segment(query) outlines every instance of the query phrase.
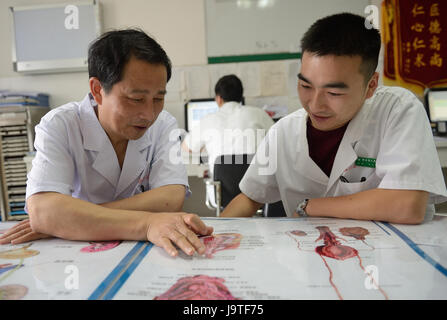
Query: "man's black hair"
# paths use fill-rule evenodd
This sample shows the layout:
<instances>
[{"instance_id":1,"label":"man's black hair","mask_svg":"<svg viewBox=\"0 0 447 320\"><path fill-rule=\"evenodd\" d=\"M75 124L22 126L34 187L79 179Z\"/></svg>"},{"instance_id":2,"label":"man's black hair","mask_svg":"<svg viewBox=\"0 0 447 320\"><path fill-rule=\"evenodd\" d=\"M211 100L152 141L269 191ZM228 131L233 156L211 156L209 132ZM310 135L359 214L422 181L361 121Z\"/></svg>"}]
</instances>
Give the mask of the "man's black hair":
<instances>
[{"instance_id":1,"label":"man's black hair","mask_svg":"<svg viewBox=\"0 0 447 320\"><path fill-rule=\"evenodd\" d=\"M94 77L98 78L106 93L110 92L114 84L118 82L122 79L124 69L128 61L133 57L147 62L151 64L160 64L166 67L168 82L171 76L171 63L169 58L161 46L153 39L140 29L126 29L124 30L114 30L103 34L92 43L90 44L88 52L88 65L89 77Z\"/></svg>"},{"instance_id":2,"label":"man's black hair","mask_svg":"<svg viewBox=\"0 0 447 320\"><path fill-rule=\"evenodd\" d=\"M361 16L349 13L340 13L317 20L308 30L304 35L301 41L301 47L302 53L307 52L319 56L333 55L338 56L361 56L362 62L360 72L364 74L366 83L371 77L377 68L378 60L381 44L380 32L376 29L372 27L370 23L365 24L365 18Z\"/></svg>"},{"instance_id":3,"label":"man's black hair","mask_svg":"<svg viewBox=\"0 0 447 320\"><path fill-rule=\"evenodd\" d=\"M229 102L233 101L238 102L242 102L243 98L243 86L241 81L236 75L230 74L232 75L226 75L219 79L215 86L215 94L220 96L225 102Z\"/></svg>"}]
</instances>

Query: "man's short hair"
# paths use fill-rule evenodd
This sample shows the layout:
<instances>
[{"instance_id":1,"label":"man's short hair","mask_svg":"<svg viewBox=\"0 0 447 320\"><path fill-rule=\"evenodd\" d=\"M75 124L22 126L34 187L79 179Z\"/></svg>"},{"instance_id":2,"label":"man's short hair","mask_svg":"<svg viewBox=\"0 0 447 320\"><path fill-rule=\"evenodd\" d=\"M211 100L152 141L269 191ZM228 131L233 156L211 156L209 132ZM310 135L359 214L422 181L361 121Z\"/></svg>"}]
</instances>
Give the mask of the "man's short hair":
<instances>
[{"instance_id":1,"label":"man's short hair","mask_svg":"<svg viewBox=\"0 0 447 320\"><path fill-rule=\"evenodd\" d=\"M332 55L339 56L360 56L362 60L360 71L365 77L366 83L371 78L377 68L378 60L381 44L380 32L371 26L369 29L365 25L365 18L361 16L349 13L340 13L317 20L308 30L304 35L301 41L301 45L302 53L306 52L320 56Z\"/></svg>"},{"instance_id":2,"label":"man's short hair","mask_svg":"<svg viewBox=\"0 0 447 320\"><path fill-rule=\"evenodd\" d=\"M219 79L215 86L215 94L220 96L225 102L229 102L233 101L238 102L242 102L243 96L243 86L241 80L237 76L232 74L233 75L226 75Z\"/></svg>"},{"instance_id":3,"label":"man's short hair","mask_svg":"<svg viewBox=\"0 0 447 320\"><path fill-rule=\"evenodd\" d=\"M105 33L100 36L89 46L88 55L88 65L89 77L94 77L98 78L106 93L110 92L114 84L121 80L125 66L132 56L133 57L145 61L151 64L160 64L166 67L168 82L171 76L171 61L161 46L153 39L140 29L126 29L124 30L116 30Z\"/></svg>"}]
</instances>

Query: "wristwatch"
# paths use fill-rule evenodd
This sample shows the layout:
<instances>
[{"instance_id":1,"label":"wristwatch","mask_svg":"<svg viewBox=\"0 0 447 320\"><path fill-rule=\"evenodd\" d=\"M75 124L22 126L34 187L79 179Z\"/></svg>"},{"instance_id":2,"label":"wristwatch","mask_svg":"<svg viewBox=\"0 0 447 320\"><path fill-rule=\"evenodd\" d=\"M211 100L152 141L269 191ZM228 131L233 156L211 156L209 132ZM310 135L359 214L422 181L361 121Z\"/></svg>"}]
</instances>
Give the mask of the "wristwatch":
<instances>
[{"instance_id":1,"label":"wristwatch","mask_svg":"<svg viewBox=\"0 0 447 320\"><path fill-rule=\"evenodd\" d=\"M296 213L301 217L308 217L308 216L305 210L307 206L309 199L304 199L303 201L299 203L296 209Z\"/></svg>"}]
</instances>

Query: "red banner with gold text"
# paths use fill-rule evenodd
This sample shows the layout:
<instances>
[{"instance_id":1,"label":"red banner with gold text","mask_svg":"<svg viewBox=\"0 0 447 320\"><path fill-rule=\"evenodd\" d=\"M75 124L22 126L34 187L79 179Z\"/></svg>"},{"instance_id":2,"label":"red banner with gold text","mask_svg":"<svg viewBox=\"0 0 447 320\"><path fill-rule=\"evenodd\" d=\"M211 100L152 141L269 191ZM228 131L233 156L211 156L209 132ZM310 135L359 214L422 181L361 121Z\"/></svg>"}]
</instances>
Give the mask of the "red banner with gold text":
<instances>
[{"instance_id":1,"label":"red banner with gold text","mask_svg":"<svg viewBox=\"0 0 447 320\"><path fill-rule=\"evenodd\" d=\"M424 89L434 87L447 86L447 0L385 0L382 5L382 33L385 53L384 68L384 83L390 85L398 85L408 88L418 95L422 96Z\"/></svg>"}]
</instances>

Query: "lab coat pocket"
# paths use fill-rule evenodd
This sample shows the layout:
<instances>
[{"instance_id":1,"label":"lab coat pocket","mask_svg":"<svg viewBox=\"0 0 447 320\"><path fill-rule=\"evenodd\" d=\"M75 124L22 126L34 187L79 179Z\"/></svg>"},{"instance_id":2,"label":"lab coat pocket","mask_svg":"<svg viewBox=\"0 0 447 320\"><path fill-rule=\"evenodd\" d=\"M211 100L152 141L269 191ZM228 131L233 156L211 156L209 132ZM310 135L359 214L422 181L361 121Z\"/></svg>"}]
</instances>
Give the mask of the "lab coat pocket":
<instances>
[{"instance_id":1,"label":"lab coat pocket","mask_svg":"<svg viewBox=\"0 0 447 320\"><path fill-rule=\"evenodd\" d=\"M335 196L346 195L357 193L363 191L377 188L380 182L380 178L374 173L373 173L367 177L365 181L357 182L344 182L340 180L339 179L337 191Z\"/></svg>"},{"instance_id":2,"label":"lab coat pocket","mask_svg":"<svg viewBox=\"0 0 447 320\"><path fill-rule=\"evenodd\" d=\"M134 191L134 195L136 195L140 193L142 193L149 190L149 188L147 184L148 183L144 183L140 184L137 184L137 185Z\"/></svg>"},{"instance_id":3,"label":"lab coat pocket","mask_svg":"<svg viewBox=\"0 0 447 320\"><path fill-rule=\"evenodd\" d=\"M133 193L133 195L139 194L149 190L149 170L145 170L140 176L137 183Z\"/></svg>"}]
</instances>

